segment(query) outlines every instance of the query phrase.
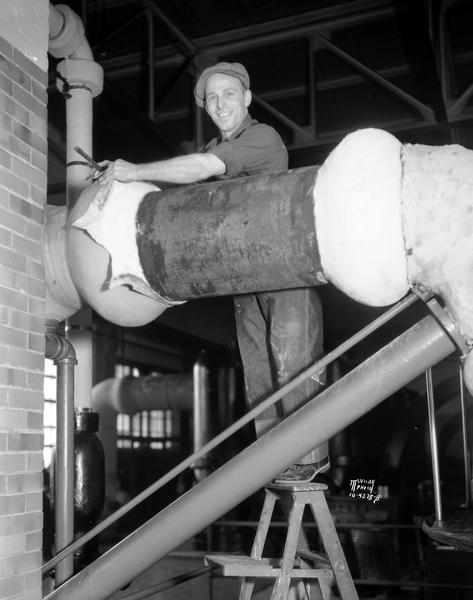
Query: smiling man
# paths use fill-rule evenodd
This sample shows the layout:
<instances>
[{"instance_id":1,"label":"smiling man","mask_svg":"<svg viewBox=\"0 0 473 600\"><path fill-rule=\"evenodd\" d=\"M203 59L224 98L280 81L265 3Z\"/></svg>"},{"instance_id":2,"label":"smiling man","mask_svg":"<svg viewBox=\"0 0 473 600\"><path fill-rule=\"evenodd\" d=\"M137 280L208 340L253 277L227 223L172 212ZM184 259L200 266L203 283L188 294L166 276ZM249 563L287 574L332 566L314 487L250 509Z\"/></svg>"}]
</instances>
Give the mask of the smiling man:
<instances>
[{"instance_id":1,"label":"smiling man","mask_svg":"<svg viewBox=\"0 0 473 600\"><path fill-rule=\"evenodd\" d=\"M198 78L194 91L195 100L198 106L205 109L219 131L219 135L210 141L201 152L145 164L135 164L120 160L102 162L108 168L101 174L97 172L100 182L106 184L114 179L126 182L145 180L181 184L194 183L213 177L225 179L277 172L288 169L288 155L285 145L275 129L252 118L248 111L252 98L249 75L245 67L239 63L222 62L204 70ZM247 397L250 407L256 406L276 390L316 361L323 353L322 309L316 287L302 289L262 292L235 296L235 315L239 347L243 365ZM262 412L255 420L256 436L262 435L316 395L321 385L320 381L309 379L276 404ZM327 442L286 470L275 480L282 483L307 482L330 467Z\"/></svg>"}]
</instances>

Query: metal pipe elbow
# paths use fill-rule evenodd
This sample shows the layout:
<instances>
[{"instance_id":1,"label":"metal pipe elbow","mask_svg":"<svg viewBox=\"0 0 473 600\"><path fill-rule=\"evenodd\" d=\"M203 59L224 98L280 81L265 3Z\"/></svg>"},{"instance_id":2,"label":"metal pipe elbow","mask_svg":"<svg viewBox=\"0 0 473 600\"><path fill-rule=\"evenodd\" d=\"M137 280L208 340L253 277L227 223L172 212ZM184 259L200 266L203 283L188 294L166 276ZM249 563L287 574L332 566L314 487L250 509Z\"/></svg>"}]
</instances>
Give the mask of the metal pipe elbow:
<instances>
[{"instance_id":1,"label":"metal pipe elbow","mask_svg":"<svg viewBox=\"0 0 473 600\"><path fill-rule=\"evenodd\" d=\"M50 332L45 333L46 342L45 353L46 358L53 360L55 365L68 364L76 365L77 361L75 351L73 346L68 339L58 334Z\"/></svg>"}]
</instances>

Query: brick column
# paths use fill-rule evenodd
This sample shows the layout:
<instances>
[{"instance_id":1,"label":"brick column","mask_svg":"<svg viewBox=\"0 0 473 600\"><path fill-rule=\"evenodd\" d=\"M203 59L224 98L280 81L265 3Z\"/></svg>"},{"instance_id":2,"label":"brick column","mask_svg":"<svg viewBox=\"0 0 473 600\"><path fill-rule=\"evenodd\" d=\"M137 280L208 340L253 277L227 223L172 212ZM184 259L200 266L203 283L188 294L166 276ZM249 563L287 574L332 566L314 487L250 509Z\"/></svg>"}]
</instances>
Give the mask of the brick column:
<instances>
[{"instance_id":1,"label":"brick column","mask_svg":"<svg viewBox=\"0 0 473 600\"><path fill-rule=\"evenodd\" d=\"M46 196L47 148L47 73L0 36L0 333L0 599L36 600L41 598L42 529L43 409L44 334L45 287L41 242Z\"/></svg>"}]
</instances>

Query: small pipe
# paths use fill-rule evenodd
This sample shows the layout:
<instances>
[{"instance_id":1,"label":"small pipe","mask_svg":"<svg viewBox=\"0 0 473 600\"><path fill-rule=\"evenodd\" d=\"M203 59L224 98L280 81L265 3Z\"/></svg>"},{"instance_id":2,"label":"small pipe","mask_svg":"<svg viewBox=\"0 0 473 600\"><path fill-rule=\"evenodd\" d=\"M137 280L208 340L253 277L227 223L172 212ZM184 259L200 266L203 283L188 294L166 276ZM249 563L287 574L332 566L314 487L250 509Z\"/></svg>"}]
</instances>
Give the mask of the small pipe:
<instances>
[{"instance_id":1,"label":"small pipe","mask_svg":"<svg viewBox=\"0 0 473 600\"><path fill-rule=\"evenodd\" d=\"M426 384L428 411L430 439L433 477L434 496L436 523L442 523L442 508L440 484L439 464L436 423L435 420L435 410L431 368L426 370Z\"/></svg>"},{"instance_id":2,"label":"small pipe","mask_svg":"<svg viewBox=\"0 0 473 600\"><path fill-rule=\"evenodd\" d=\"M400 336L366 361L259 439L178 499L44 599L102 600L125 584L138 573L143 571L262 487L265 483L310 450L353 422L421 373L453 352L455 347L450 337L432 316L428 316Z\"/></svg>"},{"instance_id":3,"label":"small pipe","mask_svg":"<svg viewBox=\"0 0 473 600\"><path fill-rule=\"evenodd\" d=\"M464 472L465 484L465 507L470 507L471 499L471 475L470 452L468 434L467 417L464 388L463 365L460 360L459 369L460 395L461 413L463 449Z\"/></svg>"},{"instance_id":4,"label":"small pipe","mask_svg":"<svg viewBox=\"0 0 473 600\"><path fill-rule=\"evenodd\" d=\"M46 333L46 357L52 359L57 367L57 399L56 403L57 417L56 461L54 486L55 492L54 504L55 514L55 546L57 552L68 546L74 540L74 367L77 363L73 347L66 338L52 333ZM57 586L67 580L73 573L73 555L70 555L56 565L55 580Z\"/></svg>"}]
</instances>

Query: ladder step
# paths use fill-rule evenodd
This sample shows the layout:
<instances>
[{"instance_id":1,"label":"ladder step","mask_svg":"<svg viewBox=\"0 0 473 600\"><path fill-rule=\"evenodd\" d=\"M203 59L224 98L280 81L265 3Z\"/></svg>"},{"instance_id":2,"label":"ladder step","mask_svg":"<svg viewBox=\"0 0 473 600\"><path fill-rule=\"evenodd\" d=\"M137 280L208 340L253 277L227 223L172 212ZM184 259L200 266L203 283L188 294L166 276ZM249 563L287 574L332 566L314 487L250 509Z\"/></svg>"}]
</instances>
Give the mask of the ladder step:
<instances>
[{"instance_id":1,"label":"ladder step","mask_svg":"<svg viewBox=\"0 0 473 600\"><path fill-rule=\"evenodd\" d=\"M214 564L221 567L223 576L276 578L280 575L281 569L278 565L282 564L280 558L263 558L257 559L246 556L224 555L206 555L205 559L207 564ZM312 569L298 568L294 562L295 568L289 570L290 578L300 578L315 579L323 577L330 577L334 574L330 568Z\"/></svg>"},{"instance_id":2,"label":"ladder step","mask_svg":"<svg viewBox=\"0 0 473 600\"><path fill-rule=\"evenodd\" d=\"M317 483L308 484L278 485L273 484L266 486L264 503L258 524L250 556L240 555L211 554L206 556L206 563L218 566L222 576L241 577L240 599L250 600L254 591L255 581L259 578L270 578L275 579L271 598L282 600L288 597L291 580L312 580L335 581L341 600L359 600L325 497L326 485ZM262 557L274 509L277 499L281 503L284 511L288 516L288 526L282 559ZM321 554L311 551L302 528L303 516L306 507L310 508L316 522L322 549ZM325 599L326 595L319 581L316 588Z\"/></svg>"}]
</instances>

